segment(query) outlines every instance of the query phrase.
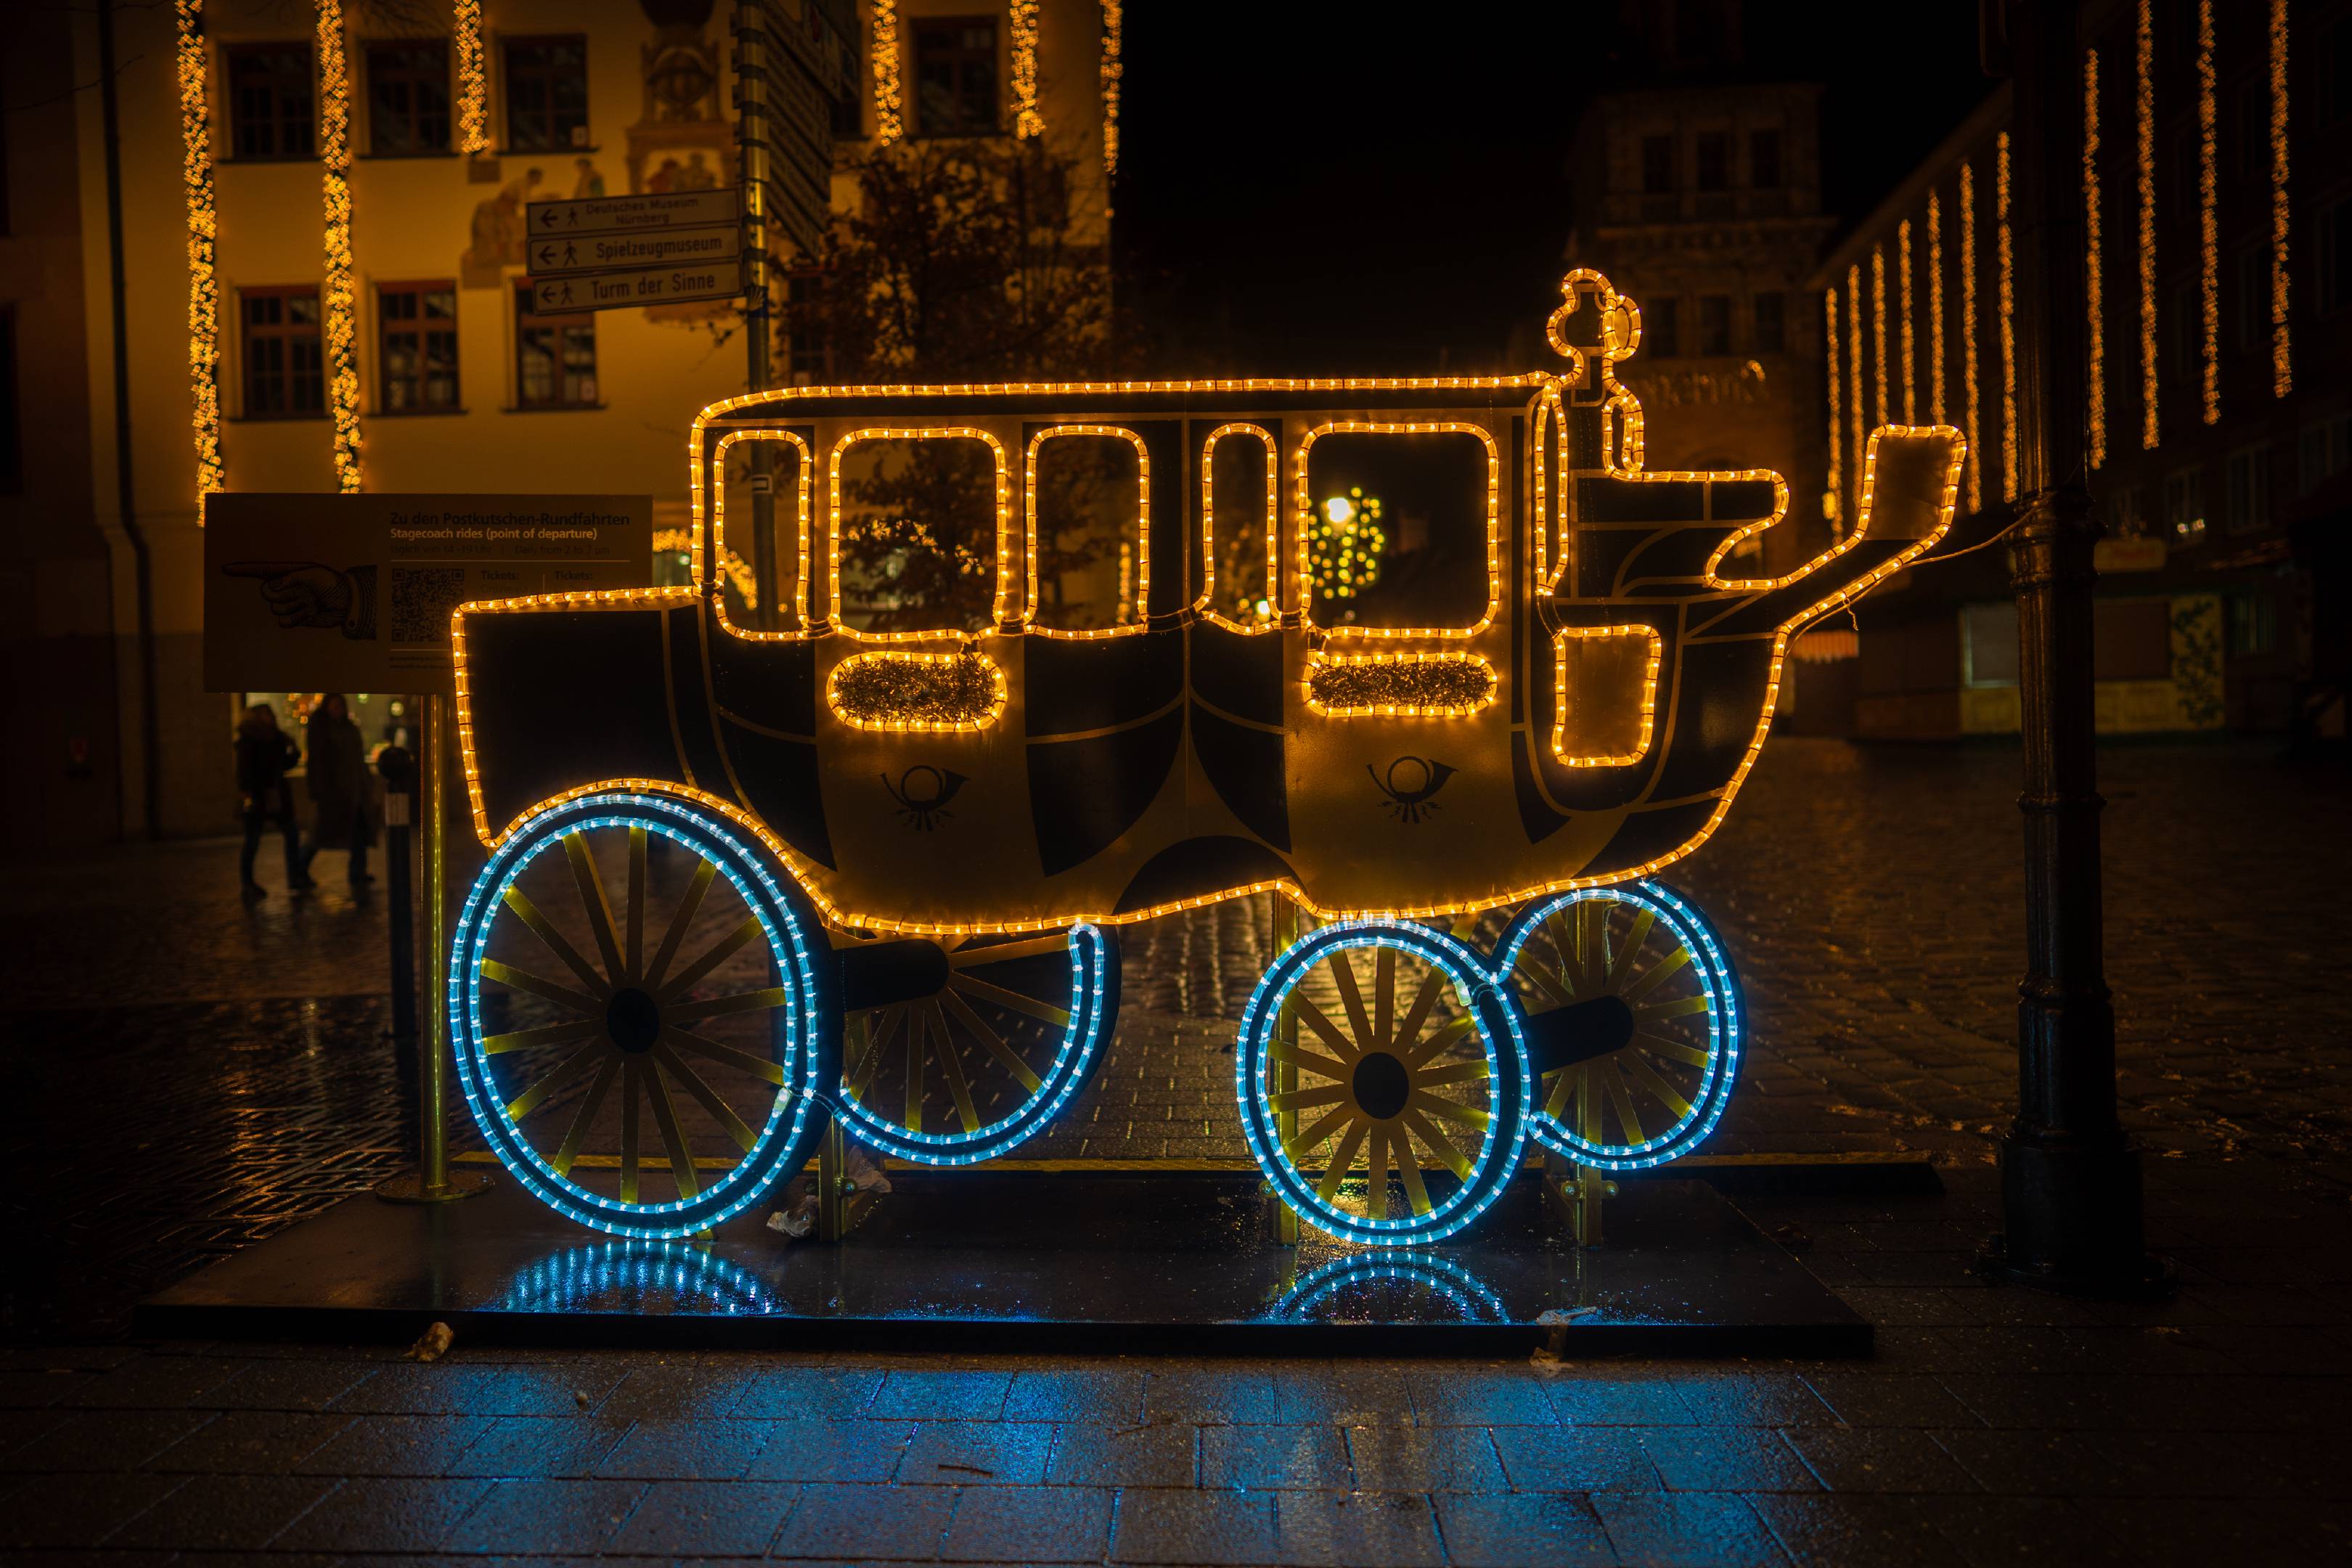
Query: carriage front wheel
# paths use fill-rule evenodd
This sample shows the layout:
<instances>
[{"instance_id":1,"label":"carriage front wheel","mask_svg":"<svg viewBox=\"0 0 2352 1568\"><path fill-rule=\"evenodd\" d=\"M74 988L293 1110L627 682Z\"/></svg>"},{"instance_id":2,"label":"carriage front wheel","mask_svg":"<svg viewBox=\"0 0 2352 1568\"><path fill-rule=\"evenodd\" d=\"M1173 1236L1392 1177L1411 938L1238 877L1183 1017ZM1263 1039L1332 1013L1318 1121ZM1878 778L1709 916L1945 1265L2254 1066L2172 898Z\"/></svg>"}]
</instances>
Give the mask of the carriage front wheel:
<instances>
[{"instance_id":1,"label":"carriage front wheel","mask_svg":"<svg viewBox=\"0 0 2352 1568\"><path fill-rule=\"evenodd\" d=\"M806 1160L824 1125L819 1093L831 1088L836 1021L825 936L804 896L727 825L693 806L661 796L614 791L574 800L532 816L499 847L468 894L455 933L448 991L450 1030L466 1102L490 1149L529 1192L576 1222L619 1236L677 1238L713 1226L747 1206Z\"/></svg>"},{"instance_id":2,"label":"carriage front wheel","mask_svg":"<svg viewBox=\"0 0 2352 1568\"><path fill-rule=\"evenodd\" d=\"M1253 1154L1277 1194L1307 1223L1345 1240L1388 1245L1427 1243L1452 1234L1475 1218L1499 1193L1520 1158L1529 1072L1513 1010L1477 956L1458 940L1422 925L1376 921L1345 921L1319 928L1292 945L1268 970L1245 1010L1236 1056L1239 1114Z\"/></svg>"}]
</instances>

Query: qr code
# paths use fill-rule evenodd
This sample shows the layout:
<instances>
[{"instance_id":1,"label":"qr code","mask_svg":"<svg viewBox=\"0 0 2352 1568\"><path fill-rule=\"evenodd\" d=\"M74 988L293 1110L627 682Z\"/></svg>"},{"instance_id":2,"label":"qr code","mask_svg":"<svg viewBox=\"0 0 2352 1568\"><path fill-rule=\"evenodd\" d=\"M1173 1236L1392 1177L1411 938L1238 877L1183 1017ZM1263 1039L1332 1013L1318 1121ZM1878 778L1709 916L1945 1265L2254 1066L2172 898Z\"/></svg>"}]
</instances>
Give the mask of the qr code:
<instances>
[{"instance_id":1,"label":"qr code","mask_svg":"<svg viewBox=\"0 0 2352 1568\"><path fill-rule=\"evenodd\" d=\"M394 569L391 574L391 640L400 643L442 643L447 638L452 610L469 596L466 590L467 570L463 567Z\"/></svg>"}]
</instances>

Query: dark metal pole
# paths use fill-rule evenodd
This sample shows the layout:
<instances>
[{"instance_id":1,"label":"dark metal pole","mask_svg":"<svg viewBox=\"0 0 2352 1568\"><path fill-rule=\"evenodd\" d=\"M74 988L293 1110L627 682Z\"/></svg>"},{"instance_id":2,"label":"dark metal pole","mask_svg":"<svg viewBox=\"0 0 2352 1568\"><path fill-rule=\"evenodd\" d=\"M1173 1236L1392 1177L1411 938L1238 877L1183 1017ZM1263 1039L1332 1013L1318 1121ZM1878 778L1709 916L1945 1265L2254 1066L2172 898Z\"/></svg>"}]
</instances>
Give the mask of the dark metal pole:
<instances>
[{"instance_id":1,"label":"dark metal pole","mask_svg":"<svg viewBox=\"0 0 2352 1568\"><path fill-rule=\"evenodd\" d=\"M2102 967L2103 930L2092 626L2093 547L2100 533L2085 485L2084 237L2079 174L2084 130L2081 45L2074 0L2010 5L2005 17L2014 69L2012 129L2017 254L2038 261L2019 269L2017 302L2021 521L2011 539L2011 569L2019 613L2028 971L2019 988L2020 1111L2000 1148L2004 1228L1989 1258L2008 1279L2092 1294L2143 1289L2155 1274L2144 1254L2139 1163L2116 1118L2114 1017Z\"/></svg>"},{"instance_id":2,"label":"dark metal pole","mask_svg":"<svg viewBox=\"0 0 2352 1568\"><path fill-rule=\"evenodd\" d=\"M378 758L378 769L385 782L384 813L389 911L389 961L392 1014L391 1036L402 1083L412 1084L417 1068L416 1040L417 1037L411 857L416 768L414 758L404 747L387 746Z\"/></svg>"},{"instance_id":3,"label":"dark metal pole","mask_svg":"<svg viewBox=\"0 0 2352 1568\"><path fill-rule=\"evenodd\" d=\"M771 382L772 321L765 214L768 179L768 74L772 67L766 19L758 0L737 0L734 17L739 180L741 191L746 293L745 309L748 389L753 394L769 388ZM767 458L772 443L754 440L744 444L750 468L756 625L771 631L781 627L772 468ZM711 581L720 581L719 562L710 561Z\"/></svg>"}]
</instances>

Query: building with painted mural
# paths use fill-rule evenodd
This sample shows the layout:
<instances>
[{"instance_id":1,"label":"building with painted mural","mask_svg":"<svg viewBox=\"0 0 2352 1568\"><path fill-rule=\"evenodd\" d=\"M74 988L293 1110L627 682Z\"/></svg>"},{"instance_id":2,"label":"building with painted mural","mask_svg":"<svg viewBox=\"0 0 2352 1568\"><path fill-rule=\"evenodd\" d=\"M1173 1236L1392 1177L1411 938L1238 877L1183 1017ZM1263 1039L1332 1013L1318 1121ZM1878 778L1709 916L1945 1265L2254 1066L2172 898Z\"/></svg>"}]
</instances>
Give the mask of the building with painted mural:
<instances>
[{"instance_id":1,"label":"building with painted mural","mask_svg":"<svg viewBox=\"0 0 2352 1568\"><path fill-rule=\"evenodd\" d=\"M2098 726L2105 733L2268 731L2341 738L2345 723L2344 543L2352 518L2352 5L2278 1L2229 6L2203 0L2116 0L2086 7L2078 79L2090 125L2076 188L2058 194L2086 217L2089 491L2103 523L2095 626ZM2017 268L2040 260L2015 253L2008 223L2010 104L2003 88L1828 254L1811 281L1825 307L1812 444L1826 454L1828 502L1851 517L1869 426L1887 420L1949 422L1970 440L1961 506L2011 508L2015 346L2007 309ZM1852 728L1862 736L1927 738L2013 733L2019 722L2016 620L2000 550L1883 589L1861 612Z\"/></svg>"},{"instance_id":2,"label":"building with painted mural","mask_svg":"<svg viewBox=\"0 0 2352 1568\"><path fill-rule=\"evenodd\" d=\"M146 7L100 0L88 7L6 7L0 94L10 106L0 173L0 646L10 741L0 773L10 846L227 831L236 807L229 744L236 701L270 700L294 719L310 694L212 694L201 689L200 498L207 489L652 494L658 544L681 550L688 514L686 432L701 406L747 389L741 312L732 300L548 316L534 310L523 216L533 201L735 186L740 175L727 0L185 0ZM1068 229L1098 255L1107 231L1121 8L1099 0L803 0L838 21L847 93L833 110L835 208L857 195L846 167L881 141L1044 134L1069 158ZM399 732L398 698L371 693L354 712L372 742ZM822 372L822 344L779 342L774 381Z\"/></svg>"}]
</instances>

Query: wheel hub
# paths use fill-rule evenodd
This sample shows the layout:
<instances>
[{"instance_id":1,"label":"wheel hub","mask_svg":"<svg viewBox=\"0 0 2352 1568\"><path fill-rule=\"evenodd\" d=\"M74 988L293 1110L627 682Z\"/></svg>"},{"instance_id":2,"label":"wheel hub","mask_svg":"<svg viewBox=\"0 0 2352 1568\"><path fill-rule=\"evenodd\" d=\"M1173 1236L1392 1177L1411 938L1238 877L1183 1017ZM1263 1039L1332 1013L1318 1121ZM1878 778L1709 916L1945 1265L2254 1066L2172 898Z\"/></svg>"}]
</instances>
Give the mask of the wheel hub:
<instances>
[{"instance_id":1,"label":"wheel hub","mask_svg":"<svg viewBox=\"0 0 2352 1568\"><path fill-rule=\"evenodd\" d=\"M625 1053L640 1054L648 1051L658 1039L663 1026L660 1008L651 994L635 986L617 989L608 1001L605 1016L606 1031L615 1046Z\"/></svg>"},{"instance_id":2,"label":"wheel hub","mask_svg":"<svg viewBox=\"0 0 2352 1568\"><path fill-rule=\"evenodd\" d=\"M1387 1051L1366 1052L1359 1060L1352 1074L1351 1089L1357 1102L1366 1114L1377 1120L1390 1120L1401 1113L1411 1098L1411 1082L1408 1069L1398 1057Z\"/></svg>"}]
</instances>

